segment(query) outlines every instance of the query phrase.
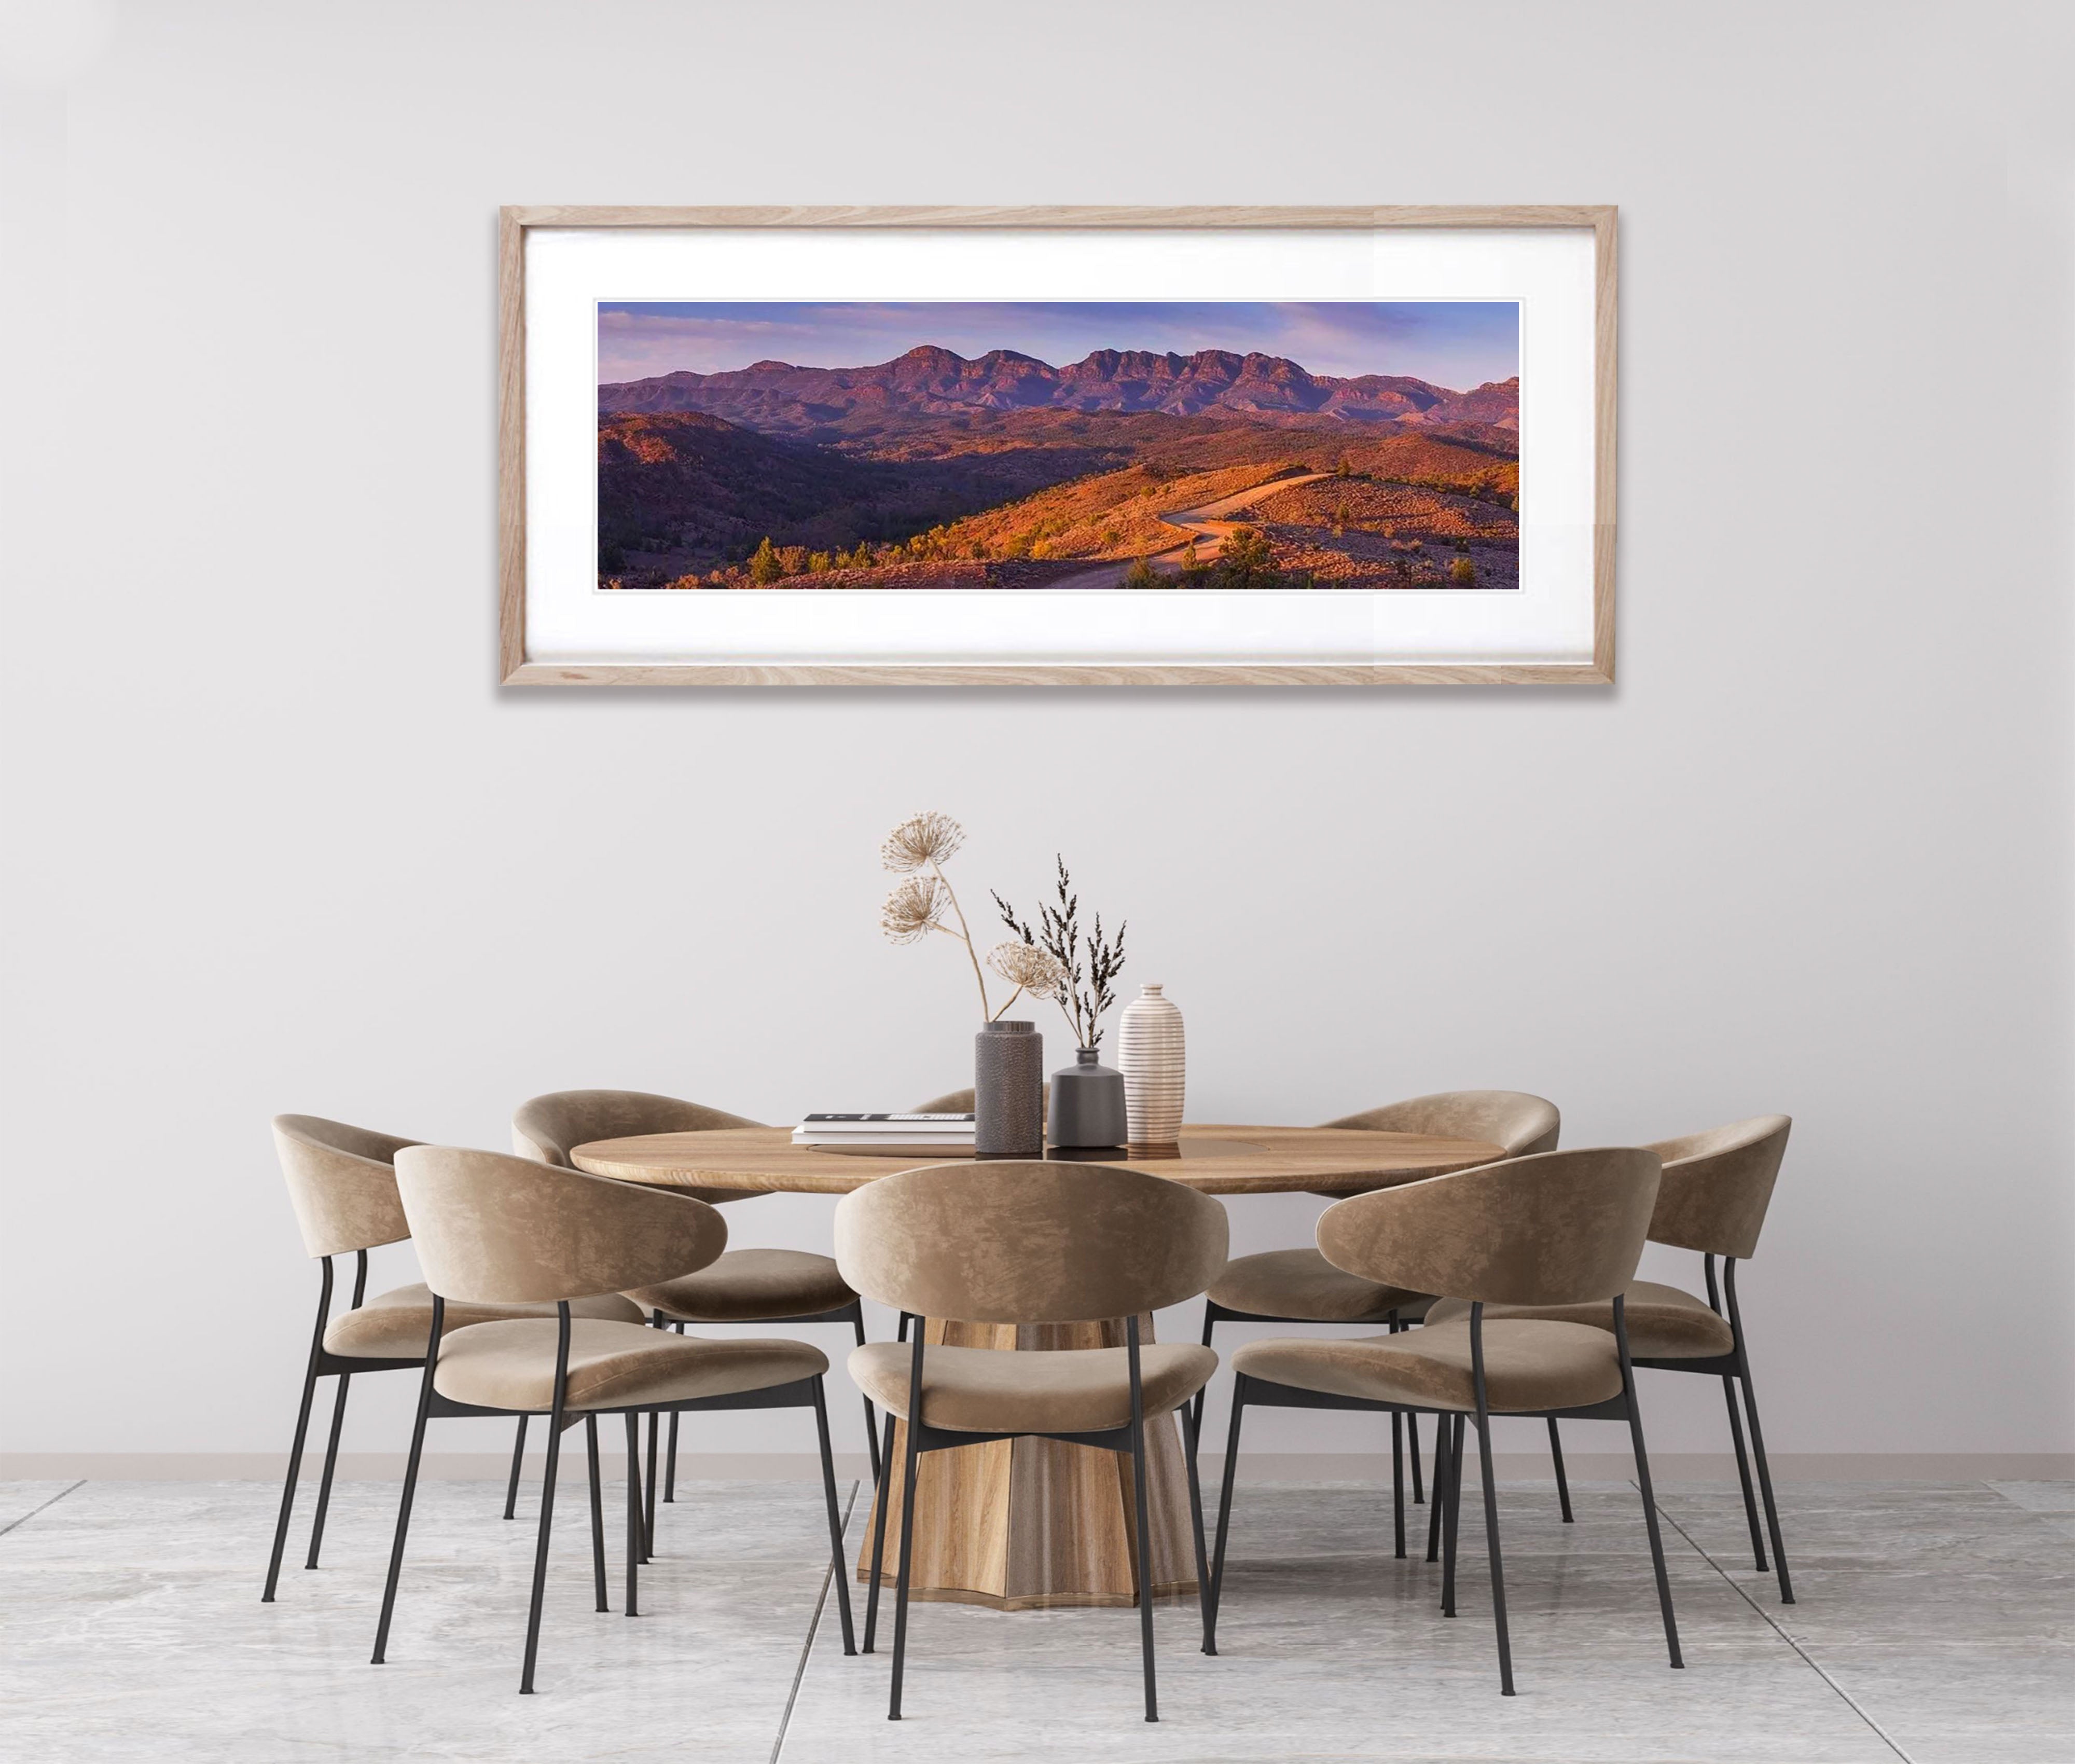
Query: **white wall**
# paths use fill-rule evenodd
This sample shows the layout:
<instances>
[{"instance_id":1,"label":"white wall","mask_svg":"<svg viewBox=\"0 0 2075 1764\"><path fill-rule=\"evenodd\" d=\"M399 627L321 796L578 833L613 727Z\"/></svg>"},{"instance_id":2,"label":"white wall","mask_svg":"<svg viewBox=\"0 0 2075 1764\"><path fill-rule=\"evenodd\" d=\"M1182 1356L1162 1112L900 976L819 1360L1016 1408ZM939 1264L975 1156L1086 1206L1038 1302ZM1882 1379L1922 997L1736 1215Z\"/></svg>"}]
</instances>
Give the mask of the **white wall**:
<instances>
[{"instance_id":1,"label":"white wall","mask_svg":"<svg viewBox=\"0 0 2075 1764\"><path fill-rule=\"evenodd\" d=\"M6 105L8 1030L4 1445L13 1451L272 1451L284 1441L313 1290L271 1154L267 1116L307 1110L428 1137L499 1146L518 1099L585 1083L673 1091L774 1120L815 1106L901 1104L961 1080L973 1024L956 952L879 941L877 839L905 811L936 805L969 825L963 884L1029 899L1063 849L1093 902L1132 922L1132 980L1163 979L1188 1014L1196 1119L1307 1120L1435 1087L1518 1086L1558 1099L1571 1144L1648 1138L1776 1108L1798 1121L1766 1238L1745 1288L1779 1451L2071 1449L2069 1347L2070 174L2066 15L2055 6L1319 4L1294 12L1186 6L159 5L132 9L68 85L14 89ZM493 685L493 211L500 202L1617 201L1623 214L1620 686L1605 691L549 694ZM1660 1449L1719 1449L1717 1397L1659 1379L1649 1398ZM739 1210L736 1241L824 1242L830 1202L789 1196ZM1303 1240L1317 1202L1236 1202L1241 1248ZM1262 1446L1373 1444L1347 1418L1286 1416ZM396 1447L409 1380L361 1409L348 1447ZM741 1417L714 1447L798 1446L783 1418ZM1149 820L1126 807L1146 772L1174 778Z\"/></svg>"}]
</instances>

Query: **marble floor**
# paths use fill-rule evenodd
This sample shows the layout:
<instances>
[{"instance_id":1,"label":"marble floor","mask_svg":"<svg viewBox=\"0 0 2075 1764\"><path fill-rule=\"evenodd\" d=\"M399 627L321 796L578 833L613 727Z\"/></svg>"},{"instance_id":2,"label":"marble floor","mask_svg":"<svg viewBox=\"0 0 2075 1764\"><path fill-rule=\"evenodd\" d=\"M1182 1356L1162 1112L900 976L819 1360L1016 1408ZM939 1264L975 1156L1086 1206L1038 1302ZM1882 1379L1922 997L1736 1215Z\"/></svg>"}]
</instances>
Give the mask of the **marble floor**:
<instances>
[{"instance_id":1,"label":"marble floor","mask_svg":"<svg viewBox=\"0 0 2075 1764\"><path fill-rule=\"evenodd\" d=\"M2075 1764L2075 1484L1787 1484L1781 1495L1800 1602L1785 1608L1748 1557L1734 1489L1690 1483L1659 1490L1688 1668L1666 1667L1636 1493L1624 1482L1579 1486L1576 1525L1559 1524L1548 1484L1501 1486L1518 1696L1498 1696L1480 1534L1465 1527L1460 1618L1438 1616L1438 1569L1390 1556L1387 1499L1367 1485L1243 1483L1235 1512L1220 1657L1201 1655L1193 1602L1158 1609L1162 1723L1141 1721L1134 1613L1093 1609L1009 1615L942 1604L914 1608L904 1722L884 1720L888 1658L842 1656L817 1487L807 1483L686 1483L662 1520L637 1619L594 1611L582 1489L560 1506L536 1696L516 1695L533 1527L499 1521L501 1487L464 1481L425 1485L387 1666L367 1663L396 1491L377 1483L339 1486L320 1571L302 1571L299 1538L275 1605L258 1601L275 1495L261 1483L0 1483L0 1756L12 1764L192 1760L229 1764L375 1760L838 1764L1076 1758L1095 1764L1300 1764L1315 1760L1476 1764Z\"/></svg>"}]
</instances>

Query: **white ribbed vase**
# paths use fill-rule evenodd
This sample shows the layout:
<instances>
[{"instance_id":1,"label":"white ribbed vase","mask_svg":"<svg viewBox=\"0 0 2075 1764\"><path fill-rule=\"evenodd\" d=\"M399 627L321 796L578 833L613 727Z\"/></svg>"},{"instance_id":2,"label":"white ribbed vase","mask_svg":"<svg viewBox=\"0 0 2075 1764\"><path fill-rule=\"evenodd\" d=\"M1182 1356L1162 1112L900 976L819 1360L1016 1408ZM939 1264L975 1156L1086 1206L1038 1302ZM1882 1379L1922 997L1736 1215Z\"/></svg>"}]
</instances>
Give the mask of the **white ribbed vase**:
<instances>
[{"instance_id":1,"label":"white ribbed vase","mask_svg":"<svg viewBox=\"0 0 2075 1764\"><path fill-rule=\"evenodd\" d=\"M1165 996L1162 984L1145 985L1139 997L1125 1006L1120 1020L1115 1058L1124 1078L1129 1140L1132 1145L1170 1146L1177 1143L1183 1116L1185 1078L1184 1028L1181 1012Z\"/></svg>"}]
</instances>

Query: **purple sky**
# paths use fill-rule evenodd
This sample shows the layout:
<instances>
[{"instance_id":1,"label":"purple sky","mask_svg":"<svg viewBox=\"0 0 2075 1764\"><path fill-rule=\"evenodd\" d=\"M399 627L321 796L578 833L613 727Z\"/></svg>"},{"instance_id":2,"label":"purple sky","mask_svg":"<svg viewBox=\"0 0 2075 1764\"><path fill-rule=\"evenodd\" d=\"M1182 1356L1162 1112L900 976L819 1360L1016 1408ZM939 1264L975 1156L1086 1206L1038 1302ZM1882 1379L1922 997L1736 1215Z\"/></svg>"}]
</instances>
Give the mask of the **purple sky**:
<instances>
[{"instance_id":1,"label":"purple sky","mask_svg":"<svg viewBox=\"0 0 2075 1764\"><path fill-rule=\"evenodd\" d=\"M1518 313L1517 302L1295 302L599 303L598 368L600 383L645 378L677 370L710 372L743 367L764 358L824 368L876 365L927 342L971 358L996 348L1014 350L1061 366L1102 347L1190 354L1207 348L1286 356L1313 373L1345 377L1369 373L1409 375L1460 391L1518 373Z\"/></svg>"}]
</instances>

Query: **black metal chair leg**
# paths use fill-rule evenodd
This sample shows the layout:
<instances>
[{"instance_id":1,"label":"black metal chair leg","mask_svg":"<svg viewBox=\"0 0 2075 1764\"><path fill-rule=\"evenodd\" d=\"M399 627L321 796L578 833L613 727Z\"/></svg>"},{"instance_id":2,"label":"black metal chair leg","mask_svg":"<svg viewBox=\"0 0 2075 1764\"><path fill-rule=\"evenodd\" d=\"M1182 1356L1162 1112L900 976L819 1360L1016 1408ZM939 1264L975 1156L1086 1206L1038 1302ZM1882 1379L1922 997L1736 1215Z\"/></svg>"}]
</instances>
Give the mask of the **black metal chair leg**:
<instances>
[{"instance_id":1,"label":"black metal chair leg","mask_svg":"<svg viewBox=\"0 0 2075 1764\"><path fill-rule=\"evenodd\" d=\"M662 1500L667 1503L673 1503L678 1444L680 1414L674 1410L670 1414L666 1447ZM681 1337L685 1333L686 1325L681 1319L674 1324L675 1332Z\"/></svg>"},{"instance_id":2,"label":"black metal chair leg","mask_svg":"<svg viewBox=\"0 0 2075 1764\"><path fill-rule=\"evenodd\" d=\"M1440 1422L1449 1430L1449 1472L1446 1486L1443 1546L1443 1615L1449 1618L1456 1617L1456 1581L1464 1462L1464 1427L1461 1416L1442 1417Z\"/></svg>"},{"instance_id":3,"label":"black metal chair leg","mask_svg":"<svg viewBox=\"0 0 2075 1764\"><path fill-rule=\"evenodd\" d=\"M1394 1522L1394 1558L1402 1560L1406 1555L1403 1435L1404 1414L1394 1410L1391 1414L1392 1456L1392 1484Z\"/></svg>"},{"instance_id":4,"label":"black metal chair leg","mask_svg":"<svg viewBox=\"0 0 2075 1764\"><path fill-rule=\"evenodd\" d=\"M338 1378L333 1413L329 1434L309 1551L305 1563L305 1570L314 1570L319 1566L319 1556L328 1511L351 1375L342 1374Z\"/></svg>"},{"instance_id":5,"label":"black metal chair leg","mask_svg":"<svg viewBox=\"0 0 2075 1764\"><path fill-rule=\"evenodd\" d=\"M387 1643L391 1627L432 1397L438 1351L443 1328L443 1299L435 1294L428 1348L413 1429L371 1663L384 1664Z\"/></svg>"},{"instance_id":6,"label":"black metal chair leg","mask_svg":"<svg viewBox=\"0 0 2075 1764\"><path fill-rule=\"evenodd\" d=\"M558 1344L540 1501L540 1509L520 1690L522 1694L532 1694L552 1532L553 1510L564 1422L572 1319L567 1301L558 1303Z\"/></svg>"},{"instance_id":7,"label":"black metal chair leg","mask_svg":"<svg viewBox=\"0 0 2075 1764\"><path fill-rule=\"evenodd\" d=\"M1552 1460L1559 1496L1562 1522L1568 1524L1574 1522L1574 1516L1564 1464L1558 1422L1552 1415L1547 1419Z\"/></svg>"},{"instance_id":8,"label":"black metal chair leg","mask_svg":"<svg viewBox=\"0 0 2075 1764\"><path fill-rule=\"evenodd\" d=\"M1750 1439L1783 1604L1795 1602L1748 1358L1737 1294L1735 1258L1724 1258L1724 1288L1734 1344L1734 1357L1750 1426Z\"/></svg>"},{"instance_id":9,"label":"black metal chair leg","mask_svg":"<svg viewBox=\"0 0 2075 1764\"><path fill-rule=\"evenodd\" d=\"M332 1260L328 1256L323 1261L321 1294L270 1559L261 1602L274 1602L306 1439L333 1287L333 1273Z\"/></svg>"},{"instance_id":10,"label":"black metal chair leg","mask_svg":"<svg viewBox=\"0 0 2075 1764\"><path fill-rule=\"evenodd\" d=\"M1126 1335L1131 1394L1131 1449L1134 1487L1137 1592L1141 1625L1145 1721L1158 1721L1155 1666L1154 1628L1152 1606L1151 1563L1139 1323L1136 1315L1127 1319Z\"/></svg>"},{"instance_id":11,"label":"black metal chair leg","mask_svg":"<svg viewBox=\"0 0 2075 1764\"><path fill-rule=\"evenodd\" d=\"M1224 1464L1219 1516L1211 1572L1209 1606L1206 1620L1206 1653L1216 1654L1216 1629L1220 1614L1229 1522L1232 1505L1238 1451L1245 1399L1246 1379L1243 1374L1235 1377L1226 1455Z\"/></svg>"},{"instance_id":12,"label":"black metal chair leg","mask_svg":"<svg viewBox=\"0 0 2075 1764\"><path fill-rule=\"evenodd\" d=\"M643 1555L644 1538L639 1411L630 1410L625 1413L627 1486L626 1547L626 1617L638 1617L638 1571Z\"/></svg>"},{"instance_id":13,"label":"black metal chair leg","mask_svg":"<svg viewBox=\"0 0 2075 1764\"><path fill-rule=\"evenodd\" d=\"M647 1460L643 1523L643 1562L652 1560L654 1552L656 1506L661 1422L660 1412L652 1410L648 1412Z\"/></svg>"},{"instance_id":14,"label":"black metal chair leg","mask_svg":"<svg viewBox=\"0 0 2075 1764\"><path fill-rule=\"evenodd\" d=\"M1430 1505L1426 1561L1431 1564L1439 1560L1439 1544L1446 1517L1447 1451L1449 1423L1446 1414L1436 1414L1435 1433L1435 1464L1432 1485L1432 1501Z\"/></svg>"},{"instance_id":15,"label":"black metal chair leg","mask_svg":"<svg viewBox=\"0 0 2075 1764\"><path fill-rule=\"evenodd\" d=\"M288 1467L274 1540L261 1602L274 1602L304 1447L317 1375L314 1350L305 1377Z\"/></svg>"},{"instance_id":16,"label":"black metal chair leg","mask_svg":"<svg viewBox=\"0 0 2075 1764\"><path fill-rule=\"evenodd\" d=\"M1412 1499L1414 1505L1424 1504L1427 1497L1423 1472L1418 1413L1407 1412L1406 1418L1412 1484Z\"/></svg>"},{"instance_id":17,"label":"black metal chair leg","mask_svg":"<svg viewBox=\"0 0 2075 1764\"><path fill-rule=\"evenodd\" d=\"M1508 1623L1505 1596L1495 1478L1493 1472L1488 1414L1480 1412L1477 1422L1493 1605L1501 1682L1501 1695L1514 1695Z\"/></svg>"},{"instance_id":18,"label":"black metal chair leg","mask_svg":"<svg viewBox=\"0 0 2075 1764\"><path fill-rule=\"evenodd\" d=\"M916 1427L912 1418L906 1434L903 1484L904 1496L895 1603L894 1635L888 1720L901 1720L906 1631L914 1524L913 1520L918 1456ZM915 1337L919 1347L922 1332L918 1327ZM911 1399L911 1418L914 1406Z\"/></svg>"},{"instance_id":19,"label":"black metal chair leg","mask_svg":"<svg viewBox=\"0 0 2075 1764\"><path fill-rule=\"evenodd\" d=\"M1746 1364L1742 1375L1742 1392L1750 1424L1750 1442L1783 1604L1791 1605L1795 1602L1786 1557L1772 1482L1754 1391Z\"/></svg>"},{"instance_id":20,"label":"black metal chair leg","mask_svg":"<svg viewBox=\"0 0 2075 1764\"><path fill-rule=\"evenodd\" d=\"M1663 1547L1660 1527L1637 1398L1626 1328L1624 1298L1617 1294L1613 1301L1614 1331L1624 1387L1623 1391L1640 1493L1643 1506L1670 1663L1675 1670L1684 1666Z\"/></svg>"},{"instance_id":21,"label":"black metal chair leg","mask_svg":"<svg viewBox=\"0 0 2075 1764\"><path fill-rule=\"evenodd\" d=\"M870 1479L876 1487L880 1477L880 1461L877 1422L874 1407L868 1396L863 1398ZM855 1344L861 1347L866 1344L867 1338L860 1303L851 1307Z\"/></svg>"},{"instance_id":22,"label":"black metal chair leg","mask_svg":"<svg viewBox=\"0 0 2075 1764\"><path fill-rule=\"evenodd\" d=\"M590 1511L594 1584L595 1609L600 1613L610 1611L606 1563L602 1480L597 1422L594 1413L585 1416L586 1443L589 1476Z\"/></svg>"},{"instance_id":23,"label":"black metal chair leg","mask_svg":"<svg viewBox=\"0 0 2075 1764\"><path fill-rule=\"evenodd\" d=\"M890 1497L895 1418L890 1412L884 1418L883 1443L879 1455L881 1468L875 1489L873 1538L862 1651L868 1654L874 1653L888 1513Z\"/></svg>"},{"instance_id":24,"label":"black metal chair leg","mask_svg":"<svg viewBox=\"0 0 2075 1764\"><path fill-rule=\"evenodd\" d=\"M516 1503L521 1476L528 1417L521 1414L517 1421L503 1518L509 1522L516 1518Z\"/></svg>"},{"instance_id":25,"label":"black metal chair leg","mask_svg":"<svg viewBox=\"0 0 2075 1764\"><path fill-rule=\"evenodd\" d=\"M1207 1393L1207 1379L1205 1385L1199 1389L1193 1399L1192 1431L1199 1440ZM1211 1347L1216 1319L1210 1303L1207 1299L1201 1344L1208 1348Z\"/></svg>"},{"instance_id":26,"label":"black metal chair leg","mask_svg":"<svg viewBox=\"0 0 2075 1764\"><path fill-rule=\"evenodd\" d=\"M1755 1569L1761 1573L1769 1571L1762 1528L1744 1434L1736 1381L1733 1376L1726 1374L1721 1379Z\"/></svg>"},{"instance_id":27,"label":"black metal chair leg","mask_svg":"<svg viewBox=\"0 0 2075 1764\"><path fill-rule=\"evenodd\" d=\"M1202 1652L1215 1653L1215 1644L1209 1629L1210 1580L1204 1536L1204 1527L1198 1463L1198 1441L1190 1406L1185 1404L1179 1411L1184 1431L1187 1479L1190 1501L1193 1546L1198 1581L1199 1617L1203 1630Z\"/></svg>"},{"instance_id":28,"label":"black metal chair leg","mask_svg":"<svg viewBox=\"0 0 2075 1764\"><path fill-rule=\"evenodd\" d=\"M814 1407L832 1553L832 1573L837 1594L844 1654L855 1655L856 1650L841 1515L839 1506L822 1380L817 1377L814 1383Z\"/></svg>"}]
</instances>

